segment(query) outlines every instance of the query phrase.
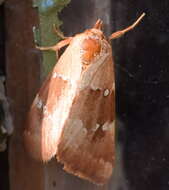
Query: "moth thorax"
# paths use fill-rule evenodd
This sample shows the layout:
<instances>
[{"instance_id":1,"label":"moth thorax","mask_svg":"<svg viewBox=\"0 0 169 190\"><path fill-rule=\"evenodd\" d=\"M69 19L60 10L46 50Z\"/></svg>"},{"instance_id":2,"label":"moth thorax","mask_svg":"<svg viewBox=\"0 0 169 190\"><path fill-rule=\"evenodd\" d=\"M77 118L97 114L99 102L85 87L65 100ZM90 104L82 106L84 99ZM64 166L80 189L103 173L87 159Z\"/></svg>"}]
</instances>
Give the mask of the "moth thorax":
<instances>
[{"instance_id":1,"label":"moth thorax","mask_svg":"<svg viewBox=\"0 0 169 190\"><path fill-rule=\"evenodd\" d=\"M84 52L83 53L82 58L84 62L84 63L89 64L91 63L94 58L98 55L99 55L99 54L101 50L101 45L98 39L88 38L86 40L85 38L82 44L82 48Z\"/></svg>"}]
</instances>

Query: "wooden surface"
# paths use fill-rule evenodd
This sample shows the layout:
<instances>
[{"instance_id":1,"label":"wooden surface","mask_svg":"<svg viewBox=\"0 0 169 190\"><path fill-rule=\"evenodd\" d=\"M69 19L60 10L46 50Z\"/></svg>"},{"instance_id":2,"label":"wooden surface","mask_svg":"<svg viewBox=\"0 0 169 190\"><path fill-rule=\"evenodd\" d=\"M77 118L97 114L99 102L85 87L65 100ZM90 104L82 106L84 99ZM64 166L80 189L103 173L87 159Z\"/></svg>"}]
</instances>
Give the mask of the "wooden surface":
<instances>
[{"instance_id":1,"label":"wooden surface","mask_svg":"<svg viewBox=\"0 0 169 190\"><path fill-rule=\"evenodd\" d=\"M5 3L6 35L6 61L7 83L7 93L10 101L11 109L14 120L15 131L13 136L11 137L9 153L10 177L10 190L28 190L43 189L44 185L43 175L44 169L42 165L31 160L24 151L22 139L22 133L25 122L27 112L37 90L39 86L40 70L40 58L37 52L34 48L33 39L32 27L38 22L36 11L32 7L32 2L29 0L25 1L15 0L10 0Z\"/></svg>"},{"instance_id":2,"label":"wooden surface","mask_svg":"<svg viewBox=\"0 0 169 190\"><path fill-rule=\"evenodd\" d=\"M12 113L14 118L15 132L10 142L9 162L10 164L10 190L17 190L68 190L80 189L83 190L108 190L114 187L118 188L116 183L111 183L115 180L110 180L110 183L104 186L97 186L64 172L61 165L54 159L50 162L46 164L36 162L31 159L23 149L22 134L25 123L27 113L30 105L40 85L41 71L41 66L42 60L39 52L34 47L34 42L32 28L38 25L39 20L38 19L37 9L33 8L31 0L24 1L16 0L8 0L5 5L6 23L6 54L7 76L7 90L11 105ZM65 8L60 17L64 21L63 30L68 36L70 36L82 31L87 28L91 28L98 18L104 19L105 32L109 34L112 29L110 25L110 15L111 0L103 1L101 7L97 0L82 1L76 0L72 0L69 6ZM113 178L117 180L117 177Z\"/></svg>"}]
</instances>

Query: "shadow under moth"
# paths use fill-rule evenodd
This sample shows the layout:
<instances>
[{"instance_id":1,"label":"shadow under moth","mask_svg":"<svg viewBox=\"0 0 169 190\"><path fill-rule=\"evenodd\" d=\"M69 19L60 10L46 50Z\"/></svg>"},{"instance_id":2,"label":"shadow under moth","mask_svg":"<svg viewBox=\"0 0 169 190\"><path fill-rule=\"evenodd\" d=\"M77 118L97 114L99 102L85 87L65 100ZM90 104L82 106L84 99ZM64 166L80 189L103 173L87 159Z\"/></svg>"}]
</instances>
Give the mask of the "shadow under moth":
<instances>
[{"instance_id":1,"label":"shadow under moth","mask_svg":"<svg viewBox=\"0 0 169 190\"><path fill-rule=\"evenodd\" d=\"M115 161L115 87L112 51L110 40L117 38L123 35L128 31L132 29L138 24L145 14L143 13L134 24L123 30L115 32L106 39L102 31L102 21L98 20L92 28L85 31L72 37L63 37L64 39L52 47L36 47L41 50L53 50L57 53L59 49L67 45L68 46L47 78L36 96L30 110L26 127L24 131L24 140L26 149L34 159L46 162L56 156L57 160L63 164L66 171L87 180L97 184L105 184L111 176Z\"/></svg>"}]
</instances>

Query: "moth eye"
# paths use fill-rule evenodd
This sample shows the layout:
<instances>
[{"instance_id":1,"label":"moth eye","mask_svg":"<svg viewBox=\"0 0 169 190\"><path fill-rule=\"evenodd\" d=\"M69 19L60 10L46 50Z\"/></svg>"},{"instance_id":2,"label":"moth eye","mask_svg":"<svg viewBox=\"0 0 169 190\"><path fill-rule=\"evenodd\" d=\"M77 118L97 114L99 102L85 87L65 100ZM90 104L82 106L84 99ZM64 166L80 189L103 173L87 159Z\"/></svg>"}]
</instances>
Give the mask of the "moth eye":
<instances>
[{"instance_id":1,"label":"moth eye","mask_svg":"<svg viewBox=\"0 0 169 190\"><path fill-rule=\"evenodd\" d=\"M85 39L82 44L82 48L83 52L82 58L85 63L90 63L94 58L95 57L100 53L101 49L101 45L98 39L88 38L89 39Z\"/></svg>"}]
</instances>

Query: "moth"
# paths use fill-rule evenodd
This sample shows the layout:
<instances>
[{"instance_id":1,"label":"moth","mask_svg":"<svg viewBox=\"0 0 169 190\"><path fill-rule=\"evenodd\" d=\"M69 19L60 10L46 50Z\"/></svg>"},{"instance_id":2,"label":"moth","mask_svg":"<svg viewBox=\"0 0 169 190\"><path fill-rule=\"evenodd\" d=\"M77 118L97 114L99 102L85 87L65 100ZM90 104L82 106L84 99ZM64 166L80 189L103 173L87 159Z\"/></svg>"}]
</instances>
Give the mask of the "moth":
<instances>
[{"instance_id":1,"label":"moth","mask_svg":"<svg viewBox=\"0 0 169 190\"><path fill-rule=\"evenodd\" d=\"M65 38L54 46L50 47L37 47L41 50L53 50L57 53L59 49L67 45L68 46L43 84L35 98L29 112L27 124L24 131L24 140L26 149L34 159L45 162L49 161L54 157L64 165L64 170L79 177L90 181L96 184L105 184L111 176L115 163L115 87L114 72L112 52L110 41L123 35L128 31L132 29L138 24L145 14L143 13L134 24L123 30L118 31L106 38L102 30L102 21L99 19L92 28L85 31L72 37Z\"/></svg>"}]
</instances>

